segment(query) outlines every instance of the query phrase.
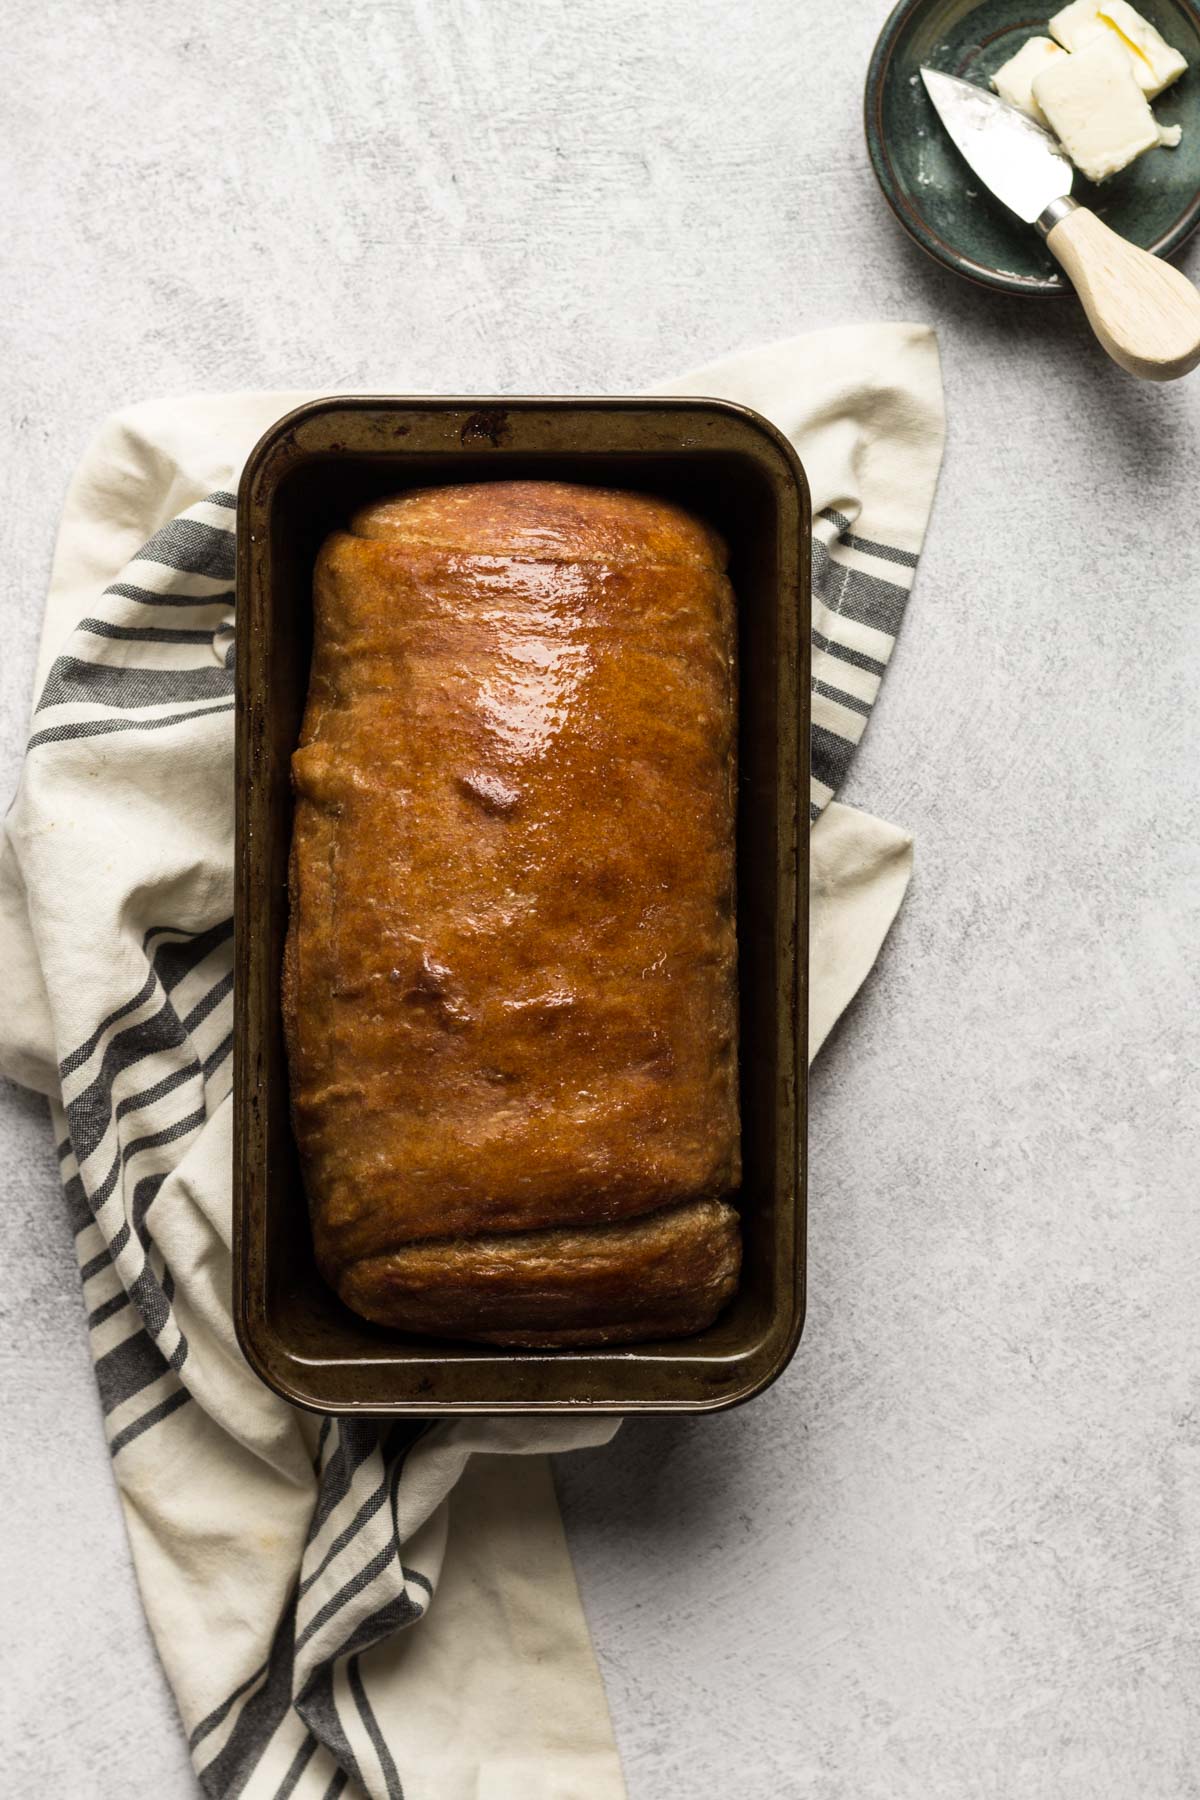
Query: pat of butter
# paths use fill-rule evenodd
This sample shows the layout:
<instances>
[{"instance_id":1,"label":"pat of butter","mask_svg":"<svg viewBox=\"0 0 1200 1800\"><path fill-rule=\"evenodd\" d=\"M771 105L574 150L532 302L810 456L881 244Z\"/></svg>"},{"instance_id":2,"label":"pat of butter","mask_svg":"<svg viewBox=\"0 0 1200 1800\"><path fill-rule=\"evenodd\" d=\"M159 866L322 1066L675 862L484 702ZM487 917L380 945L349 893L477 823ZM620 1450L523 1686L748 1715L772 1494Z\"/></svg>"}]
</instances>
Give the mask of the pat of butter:
<instances>
[{"instance_id":1,"label":"pat of butter","mask_svg":"<svg viewBox=\"0 0 1200 1800\"><path fill-rule=\"evenodd\" d=\"M1051 18L1048 27L1052 36L1067 52L1079 51L1089 40L1105 34L1106 28L1101 20L1099 0L1074 0Z\"/></svg>"},{"instance_id":2,"label":"pat of butter","mask_svg":"<svg viewBox=\"0 0 1200 1800\"><path fill-rule=\"evenodd\" d=\"M1102 0L1100 15L1104 25L1115 31L1128 47L1132 56L1135 75L1148 98L1154 98L1186 71L1187 63L1181 53L1166 42L1156 28L1124 0Z\"/></svg>"},{"instance_id":3,"label":"pat of butter","mask_svg":"<svg viewBox=\"0 0 1200 1800\"><path fill-rule=\"evenodd\" d=\"M1032 85L1034 77L1052 62L1065 58L1066 52L1050 38L1036 36L1029 39L1016 54L1001 66L992 77L992 87L1001 98L1045 126L1046 119L1033 96Z\"/></svg>"},{"instance_id":4,"label":"pat of butter","mask_svg":"<svg viewBox=\"0 0 1200 1800\"><path fill-rule=\"evenodd\" d=\"M1145 96L1133 74L1127 54L1106 35L1087 41L1082 48L1045 68L1033 81L1034 96L1071 161L1089 179L1099 182L1118 172L1161 141L1159 129Z\"/></svg>"},{"instance_id":5,"label":"pat of butter","mask_svg":"<svg viewBox=\"0 0 1200 1800\"><path fill-rule=\"evenodd\" d=\"M1169 45L1153 25L1145 19L1125 0L1074 0L1050 19L1049 29L1053 37L1066 50L1074 53L1098 38L1105 37L1120 45L1128 57L1139 85L1149 98L1154 98L1186 71L1187 63L1181 53Z\"/></svg>"}]
</instances>

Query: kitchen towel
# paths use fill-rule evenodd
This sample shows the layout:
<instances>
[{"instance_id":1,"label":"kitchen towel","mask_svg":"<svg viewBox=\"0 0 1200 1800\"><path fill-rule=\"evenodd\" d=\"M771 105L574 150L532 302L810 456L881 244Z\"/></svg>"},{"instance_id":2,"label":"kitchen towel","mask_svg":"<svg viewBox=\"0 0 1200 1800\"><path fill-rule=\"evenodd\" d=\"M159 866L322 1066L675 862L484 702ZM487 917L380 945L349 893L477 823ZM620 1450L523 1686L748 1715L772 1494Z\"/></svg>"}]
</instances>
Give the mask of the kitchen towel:
<instances>
[{"instance_id":1,"label":"kitchen towel","mask_svg":"<svg viewBox=\"0 0 1200 1800\"><path fill-rule=\"evenodd\" d=\"M544 1453L604 1442L615 1420L471 1420L436 1426L314 1419L291 1410L260 1385L239 1357L229 1311L234 485L257 435L305 394L192 396L133 407L103 426L70 487L55 558L27 756L0 847L0 954L8 981L0 1069L49 1096L114 1470L146 1611L182 1715L202 1791L213 1797L369 1795L376 1800L615 1800L624 1787ZM825 332L728 360L659 390L716 394L758 406L796 441L812 484L817 536L814 553L812 1034L814 1051L869 970L907 885L911 851L907 835L833 800L878 691L915 569L940 458L942 422L936 343L926 328L895 324Z\"/></svg>"}]
</instances>

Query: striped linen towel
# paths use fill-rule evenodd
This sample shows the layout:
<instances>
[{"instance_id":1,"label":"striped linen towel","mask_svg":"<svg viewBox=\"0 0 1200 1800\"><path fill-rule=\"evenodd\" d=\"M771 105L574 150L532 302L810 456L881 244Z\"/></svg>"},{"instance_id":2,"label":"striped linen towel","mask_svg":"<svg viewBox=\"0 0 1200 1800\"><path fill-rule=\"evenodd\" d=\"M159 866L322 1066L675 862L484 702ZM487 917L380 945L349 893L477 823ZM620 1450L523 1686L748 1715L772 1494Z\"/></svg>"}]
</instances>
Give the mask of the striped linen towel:
<instances>
[{"instance_id":1,"label":"striped linen towel","mask_svg":"<svg viewBox=\"0 0 1200 1800\"><path fill-rule=\"evenodd\" d=\"M440 1426L312 1419L291 1410L254 1379L235 1345L229 1305L234 591L234 484L247 449L273 418L308 395L197 396L135 408L107 423L69 493L55 562L28 754L0 848L0 947L10 998L0 1030L0 1068L49 1096L113 1465L146 1612L179 1705L202 1791L214 1799L361 1796L395 1800L617 1800L624 1788L544 1454L605 1441L614 1420L471 1420ZM935 342L925 328L882 325L821 334L715 365L663 391L714 393L759 406L797 441L819 510L814 615L813 1041L816 1046L868 971L908 883L909 843L905 835L831 800L869 715L911 584L941 452L941 405Z\"/></svg>"}]
</instances>

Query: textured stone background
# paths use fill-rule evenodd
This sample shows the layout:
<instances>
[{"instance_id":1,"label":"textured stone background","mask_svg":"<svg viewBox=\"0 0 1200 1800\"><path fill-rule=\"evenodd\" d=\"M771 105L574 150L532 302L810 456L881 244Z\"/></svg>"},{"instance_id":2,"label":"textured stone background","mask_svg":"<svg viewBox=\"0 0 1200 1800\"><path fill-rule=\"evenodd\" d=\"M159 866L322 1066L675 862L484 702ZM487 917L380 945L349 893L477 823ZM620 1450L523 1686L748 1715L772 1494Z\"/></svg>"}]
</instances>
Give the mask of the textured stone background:
<instances>
[{"instance_id":1,"label":"textured stone background","mask_svg":"<svg viewBox=\"0 0 1200 1800\"><path fill-rule=\"evenodd\" d=\"M0 510L0 786L15 779L54 523L70 469L98 419L128 398L195 388L338 385L425 390L628 390L735 347L855 318L929 318L940 328L950 413L947 460L917 594L848 795L916 831L915 885L875 978L821 1059L813 1089L811 1307L801 1354L767 1398L722 1420L631 1425L611 1448L560 1467L564 1505L634 1800L1008 1800L1180 1800L1200 1793L1200 1478L1197 943L1199 939L1200 377L1163 392L1137 386L1095 351L1072 307L1011 304L960 285L910 249L879 201L860 140L861 78L885 5L794 0L442 0L257 0L153 7L143 0L0 1L5 254L0 265L5 505ZM95 1408L71 1251L40 1106L0 1089L6 1660L0 1707L6 1794L21 1800L175 1800L195 1793L171 1705L141 1623Z\"/></svg>"}]
</instances>

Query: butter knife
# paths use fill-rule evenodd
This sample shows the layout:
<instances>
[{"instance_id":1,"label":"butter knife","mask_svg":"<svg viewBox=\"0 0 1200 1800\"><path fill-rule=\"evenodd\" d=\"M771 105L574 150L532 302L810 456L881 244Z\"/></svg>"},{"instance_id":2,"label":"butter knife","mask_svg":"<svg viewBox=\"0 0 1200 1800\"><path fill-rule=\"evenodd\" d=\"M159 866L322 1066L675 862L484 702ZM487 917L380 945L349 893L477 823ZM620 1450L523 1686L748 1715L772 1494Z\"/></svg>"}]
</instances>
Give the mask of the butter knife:
<instances>
[{"instance_id":1,"label":"butter knife","mask_svg":"<svg viewBox=\"0 0 1200 1800\"><path fill-rule=\"evenodd\" d=\"M1114 233L1096 214L1071 198L1074 169L1054 137L1029 117L978 85L922 66L924 86L948 134L975 174L1003 204L1039 232L1075 287L1095 335L1109 355L1126 371L1145 379L1164 382L1189 373L1200 361L1200 292L1177 268Z\"/></svg>"}]
</instances>

